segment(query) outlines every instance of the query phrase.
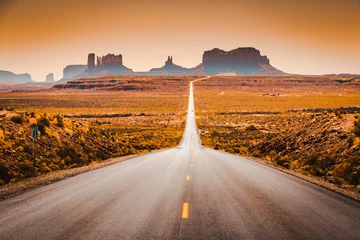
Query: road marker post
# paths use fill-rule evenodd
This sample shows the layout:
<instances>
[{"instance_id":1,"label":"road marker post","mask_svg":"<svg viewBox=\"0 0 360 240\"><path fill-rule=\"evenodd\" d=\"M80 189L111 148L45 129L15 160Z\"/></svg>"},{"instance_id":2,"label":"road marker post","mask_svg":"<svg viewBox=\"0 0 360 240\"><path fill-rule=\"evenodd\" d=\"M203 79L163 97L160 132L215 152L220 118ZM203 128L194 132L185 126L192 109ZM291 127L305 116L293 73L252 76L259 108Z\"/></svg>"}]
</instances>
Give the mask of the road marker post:
<instances>
[{"instance_id":1,"label":"road marker post","mask_svg":"<svg viewBox=\"0 0 360 240\"><path fill-rule=\"evenodd\" d=\"M39 138L38 137L38 126L34 126L32 127L32 131L33 147L33 155L34 159L33 161L33 165L35 165L36 159L36 152L35 143L35 139Z\"/></svg>"}]
</instances>

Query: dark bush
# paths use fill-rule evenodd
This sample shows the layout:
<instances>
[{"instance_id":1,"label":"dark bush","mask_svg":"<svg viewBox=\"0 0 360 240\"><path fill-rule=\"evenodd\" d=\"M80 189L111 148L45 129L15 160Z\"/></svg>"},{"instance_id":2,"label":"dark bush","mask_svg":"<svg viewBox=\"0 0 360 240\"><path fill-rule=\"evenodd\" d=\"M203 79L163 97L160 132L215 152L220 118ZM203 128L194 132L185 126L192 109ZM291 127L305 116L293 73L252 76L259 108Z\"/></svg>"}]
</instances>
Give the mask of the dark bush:
<instances>
[{"instance_id":1,"label":"dark bush","mask_svg":"<svg viewBox=\"0 0 360 240\"><path fill-rule=\"evenodd\" d=\"M354 121L354 132L355 136L360 137L360 120L356 120L358 121Z\"/></svg>"},{"instance_id":2,"label":"dark bush","mask_svg":"<svg viewBox=\"0 0 360 240\"><path fill-rule=\"evenodd\" d=\"M23 125L21 124L23 124L25 120L23 116L21 115L15 115L17 116L12 116L11 118L11 122L12 121L15 123Z\"/></svg>"},{"instance_id":3,"label":"dark bush","mask_svg":"<svg viewBox=\"0 0 360 240\"><path fill-rule=\"evenodd\" d=\"M14 107L7 106L6 108L5 106L5 110L8 111L14 111L15 110Z\"/></svg>"},{"instance_id":4,"label":"dark bush","mask_svg":"<svg viewBox=\"0 0 360 240\"><path fill-rule=\"evenodd\" d=\"M58 115L57 114L54 118L58 119L57 120L57 124L56 125L61 128L65 127L64 126L63 117L62 117Z\"/></svg>"},{"instance_id":5,"label":"dark bush","mask_svg":"<svg viewBox=\"0 0 360 240\"><path fill-rule=\"evenodd\" d=\"M48 118L45 116L41 117L38 121L38 124L41 124L48 127L50 126L50 122Z\"/></svg>"},{"instance_id":6,"label":"dark bush","mask_svg":"<svg viewBox=\"0 0 360 240\"><path fill-rule=\"evenodd\" d=\"M38 124L38 132L39 130L41 134L44 135L46 134L45 126L42 124Z\"/></svg>"},{"instance_id":7,"label":"dark bush","mask_svg":"<svg viewBox=\"0 0 360 240\"><path fill-rule=\"evenodd\" d=\"M0 180L3 180L4 183L9 183L10 181L10 176L8 170L8 168L3 165L0 165Z\"/></svg>"},{"instance_id":8,"label":"dark bush","mask_svg":"<svg viewBox=\"0 0 360 240\"><path fill-rule=\"evenodd\" d=\"M28 145L24 145L24 151L25 153L32 154L33 152L33 147L32 147Z\"/></svg>"},{"instance_id":9,"label":"dark bush","mask_svg":"<svg viewBox=\"0 0 360 240\"><path fill-rule=\"evenodd\" d=\"M96 156L98 159L105 160L111 157L110 156L110 155L100 150L98 152L97 150Z\"/></svg>"},{"instance_id":10,"label":"dark bush","mask_svg":"<svg viewBox=\"0 0 360 240\"><path fill-rule=\"evenodd\" d=\"M317 155L312 155L308 158L307 158L305 162L306 162L306 165L314 165L318 162L319 156Z\"/></svg>"},{"instance_id":11,"label":"dark bush","mask_svg":"<svg viewBox=\"0 0 360 240\"><path fill-rule=\"evenodd\" d=\"M258 129L253 125L251 125L245 128L247 129L244 130L249 131L258 131Z\"/></svg>"},{"instance_id":12,"label":"dark bush","mask_svg":"<svg viewBox=\"0 0 360 240\"><path fill-rule=\"evenodd\" d=\"M94 151L92 148L84 144L81 146L83 147L83 151L87 154L88 154Z\"/></svg>"},{"instance_id":13,"label":"dark bush","mask_svg":"<svg viewBox=\"0 0 360 240\"><path fill-rule=\"evenodd\" d=\"M343 179L349 183L356 186L357 185L360 183L360 170L358 167L360 163L360 161L357 156L352 158L348 159L347 162L343 163L336 168L334 173L336 177L342 178Z\"/></svg>"},{"instance_id":14,"label":"dark bush","mask_svg":"<svg viewBox=\"0 0 360 240\"><path fill-rule=\"evenodd\" d=\"M57 153L58 156L63 159L70 158L70 163L81 163L80 155L78 154L73 146L66 146L63 148L58 150Z\"/></svg>"},{"instance_id":15,"label":"dark bush","mask_svg":"<svg viewBox=\"0 0 360 240\"><path fill-rule=\"evenodd\" d=\"M48 120L46 116L41 117L38 121L37 126L38 124L38 129L43 136L44 134L45 136L46 132L45 126L48 126L46 127L50 126L50 121Z\"/></svg>"}]
</instances>

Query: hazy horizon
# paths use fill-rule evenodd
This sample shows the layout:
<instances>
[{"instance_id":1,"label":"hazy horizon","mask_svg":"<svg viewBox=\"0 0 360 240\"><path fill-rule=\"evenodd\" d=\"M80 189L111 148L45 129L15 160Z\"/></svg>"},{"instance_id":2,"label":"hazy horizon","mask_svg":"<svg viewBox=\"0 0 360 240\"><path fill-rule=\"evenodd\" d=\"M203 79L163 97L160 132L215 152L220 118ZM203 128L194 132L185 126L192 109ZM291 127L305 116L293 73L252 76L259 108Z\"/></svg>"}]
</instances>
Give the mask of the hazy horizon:
<instances>
[{"instance_id":1,"label":"hazy horizon","mask_svg":"<svg viewBox=\"0 0 360 240\"><path fill-rule=\"evenodd\" d=\"M114 1L80 0L75 2L70 0L56 1L34 0L30 2L23 0L0 0L0 69L20 73L30 73L35 80L44 80L48 73L54 73L56 81L62 77L62 72L65 65L86 64L87 54L92 52L98 55L104 55L108 53L123 54L124 65L136 71L147 71L151 68L163 66L167 56L172 55L175 63L188 68L201 64L203 51L218 48L228 51L240 47L254 47L260 50L261 54L268 56L273 66L287 73L304 74L316 74L345 73L360 74L360 0L320 0L315 2L308 0L297 2L288 0L260 1L225 0L220 2L199 0L175 2L161 0L151 1Z\"/></svg>"}]
</instances>

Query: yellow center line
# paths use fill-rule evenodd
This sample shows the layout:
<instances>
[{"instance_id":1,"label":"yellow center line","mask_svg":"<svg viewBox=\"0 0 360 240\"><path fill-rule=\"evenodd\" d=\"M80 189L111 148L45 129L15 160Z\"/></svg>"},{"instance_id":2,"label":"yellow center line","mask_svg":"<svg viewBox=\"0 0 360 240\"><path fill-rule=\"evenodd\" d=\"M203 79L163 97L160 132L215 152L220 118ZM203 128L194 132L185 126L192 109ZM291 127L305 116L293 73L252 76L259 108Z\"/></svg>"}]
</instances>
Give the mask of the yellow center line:
<instances>
[{"instance_id":1,"label":"yellow center line","mask_svg":"<svg viewBox=\"0 0 360 240\"><path fill-rule=\"evenodd\" d=\"M187 175L186 178L187 181L191 180L190 179L190 175Z\"/></svg>"},{"instance_id":2,"label":"yellow center line","mask_svg":"<svg viewBox=\"0 0 360 240\"><path fill-rule=\"evenodd\" d=\"M182 213L182 217L183 219L187 219L189 216L189 203L185 202L183 204Z\"/></svg>"}]
</instances>

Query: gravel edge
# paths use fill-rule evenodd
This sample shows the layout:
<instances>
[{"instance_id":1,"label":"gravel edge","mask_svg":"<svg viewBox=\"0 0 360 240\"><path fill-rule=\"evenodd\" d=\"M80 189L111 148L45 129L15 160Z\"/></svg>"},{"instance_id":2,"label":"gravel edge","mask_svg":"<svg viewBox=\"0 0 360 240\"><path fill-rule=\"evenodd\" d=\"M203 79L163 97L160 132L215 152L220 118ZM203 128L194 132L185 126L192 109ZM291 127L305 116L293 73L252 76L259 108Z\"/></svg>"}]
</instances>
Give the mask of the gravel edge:
<instances>
[{"instance_id":1,"label":"gravel edge","mask_svg":"<svg viewBox=\"0 0 360 240\"><path fill-rule=\"evenodd\" d=\"M340 187L332 183L326 181L318 177L313 176L305 175L301 173L279 167L265 160L253 157L242 156L235 154L238 156L246 159L252 161L256 162L275 169L285 173L296 177L304 180L322 187L350 198L351 198L355 200L360 201L360 192L356 192L343 188Z\"/></svg>"},{"instance_id":2,"label":"gravel edge","mask_svg":"<svg viewBox=\"0 0 360 240\"><path fill-rule=\"evenodd\" d=\"M83 173L112 165L144 155L149 153L144 153L142 154L130 155L121 157L111 158L98 163L71 169L55 171L47 174L27 179L19 182L6 184L7 185L0 186L0 201L16 196L28 191L63 180ZM152 151L152 153L157 151Z\"/></svg>"}]
</instances>

